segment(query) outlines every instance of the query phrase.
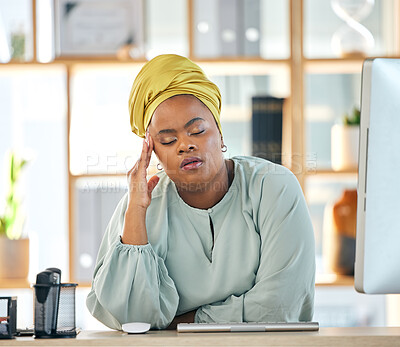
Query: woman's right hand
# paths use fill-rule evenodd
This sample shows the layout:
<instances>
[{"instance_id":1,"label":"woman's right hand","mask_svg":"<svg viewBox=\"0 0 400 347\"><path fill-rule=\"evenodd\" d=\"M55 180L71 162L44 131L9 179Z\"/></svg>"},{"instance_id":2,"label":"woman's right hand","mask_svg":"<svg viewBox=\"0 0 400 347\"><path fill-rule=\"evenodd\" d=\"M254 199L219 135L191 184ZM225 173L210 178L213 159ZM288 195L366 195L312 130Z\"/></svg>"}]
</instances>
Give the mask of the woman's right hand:
<instances>
[{"instance_id":1,"label":"woman's right hand","mask_svg":"<svg viewBox=\"0 0 400 347\"><path fill-rule=\"evenodd\" d=\"M155 175L147 182L147 171L150 161L153 148L153 141L147 130L146 136L143 142L142 151L140 157L131 170L128 171L127 176L129 192L129 199L128 206L131 207L142 208L146 211L151 201L151 193L159 181L159 177Z\"/></svg>"},{"instance_id":2,"label":"woman's right hand","mask_svg":"<svg viewBox=\"0 0 400 347\"><path fill-rule=\"evenodd\" d=\"M147 183L147 172L153 148L153 140L147 131L146 136L143 142L142 152L140 157L131 170L128 171L127 176L129 193L128 204L125 214L125 219L122 237L122 242L125 243L139 245L148 243L145 221L146 213L151 201L151 194L159 180L159 176L153 176Z\"/></svg>"}]
</instances>

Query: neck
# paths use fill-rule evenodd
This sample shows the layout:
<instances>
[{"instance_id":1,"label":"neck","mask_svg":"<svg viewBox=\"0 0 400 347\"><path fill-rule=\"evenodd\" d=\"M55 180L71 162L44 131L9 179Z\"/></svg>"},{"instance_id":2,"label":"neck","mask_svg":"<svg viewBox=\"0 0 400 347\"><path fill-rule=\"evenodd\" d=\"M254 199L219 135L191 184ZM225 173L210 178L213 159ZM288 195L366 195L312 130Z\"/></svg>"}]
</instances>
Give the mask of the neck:
<instances>
[{"instance_id":1,"label":"neck","mask_svg":"<svg viewBox=\"0 0 400 347\"><path fill-rule=\"evenodd\" d=\"M225 195L229 189L233 179L233 162L230 160L225 160L225 164L221 168L221 169L216 176L212 181L206 183L202 189L194 191L182 190L177 187L178 192L181 198L190 206L201 209L207 209L212 207L216 205Z\"/></svg>"}]
</instances>

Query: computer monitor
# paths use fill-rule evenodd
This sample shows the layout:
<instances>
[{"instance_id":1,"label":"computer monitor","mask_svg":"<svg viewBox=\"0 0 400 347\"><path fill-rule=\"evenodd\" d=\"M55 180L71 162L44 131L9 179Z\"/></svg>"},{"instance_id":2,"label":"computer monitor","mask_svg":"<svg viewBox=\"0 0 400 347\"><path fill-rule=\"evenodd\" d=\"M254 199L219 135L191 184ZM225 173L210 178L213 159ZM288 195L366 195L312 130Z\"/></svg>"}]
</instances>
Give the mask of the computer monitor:
<instances>
[{"instance_id":1,"label":"computer monitor","mask_svg":"<svg viewBox=\"0 0 400 347\"><path fill-rule=\"evenodd\" d=\"M357 227L356 241L355 286L357 291L369 294L400 294L400 59L377 58L364 61L362 76L361 109L358 185Z\"/></svg>"}]
</instances>

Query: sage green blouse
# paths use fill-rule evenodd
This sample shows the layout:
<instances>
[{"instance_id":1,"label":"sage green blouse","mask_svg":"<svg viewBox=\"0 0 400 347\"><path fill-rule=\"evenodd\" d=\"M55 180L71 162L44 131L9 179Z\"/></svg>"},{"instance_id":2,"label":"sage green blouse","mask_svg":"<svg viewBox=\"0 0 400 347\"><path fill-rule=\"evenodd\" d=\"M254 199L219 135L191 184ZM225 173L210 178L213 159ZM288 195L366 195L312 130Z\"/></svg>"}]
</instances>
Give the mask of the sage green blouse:
<instances>
[{"instance_id":1,"label":"sage green blouse","mask_svg":"<svg viewBox=\"0 0 400 347\"><path fill-rule=\"evenodd\" d=\"M129 245L121 243L120 238L123 228L128 196L124 196L118 205L105 232L99 251L92 284L92 289L87 298L87 306L93 316L111 328L120 329L122 324L128 322L149 322L153 328L160 329L166 328L176 316L196 309L195 322L259 322L310 321L313 315L315 264L314 235L307 207L298 181L288 169L259 158L239 156L232 158L234 165L234 178L228 191L221 201L211 208L204 210L191 207L180 198L175 185L164 172L159 172L160 180L152 194L152 199L146 215L146 225L149 243L145 245Z\"/></svg>"}]
</instances>

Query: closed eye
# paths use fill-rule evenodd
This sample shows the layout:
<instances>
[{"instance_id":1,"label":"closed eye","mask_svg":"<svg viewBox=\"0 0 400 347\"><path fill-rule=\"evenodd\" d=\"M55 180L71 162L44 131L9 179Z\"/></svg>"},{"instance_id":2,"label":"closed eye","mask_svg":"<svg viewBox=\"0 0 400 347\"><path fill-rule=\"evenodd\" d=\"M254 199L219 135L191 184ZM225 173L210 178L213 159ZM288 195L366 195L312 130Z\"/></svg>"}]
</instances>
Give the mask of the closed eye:
<instances>
[{"instance_id":1,"label":"closed eye","mask_svg":"<svg viewBox=\"0 0 400 347\"><path fill-rule=\"evenodd\" d=\"M175 139L169 142L164 142L166 143L163 142L159 142L163 145L169 145L176 141Z\"/></svg>"},{"instance_id":2,"label":"closed eye","mask_svg":"<svg viewBox=\"0 0 400 347\"><path fill-rule=\"evenodd\" d=\"M190 134L193 135L198 135L204 132L206 130L201 130L201 131L194 133Z\"/></svg>"},{"instance_id":3,"label":"closed eye","mask_svg":"<svg viewBox=\"0 0 400 347\"><path fill-rule=\"evenodd\" d=\"M167 142L159 142L163 145L169 145L175 142L176 140L175 138L174 140ZM195 135L199 135L205 132L205 130L203 130L193 133L191 133L190 136Z\"/></svg>"}]
</instances>

